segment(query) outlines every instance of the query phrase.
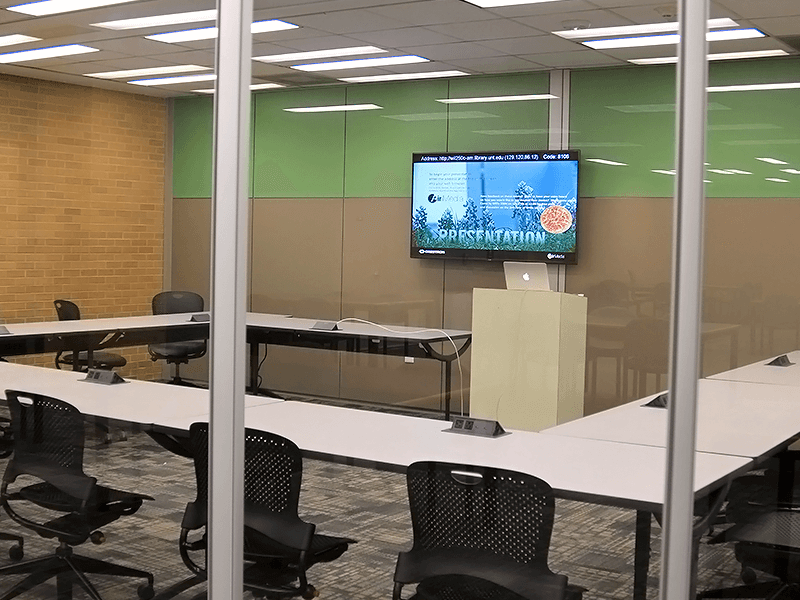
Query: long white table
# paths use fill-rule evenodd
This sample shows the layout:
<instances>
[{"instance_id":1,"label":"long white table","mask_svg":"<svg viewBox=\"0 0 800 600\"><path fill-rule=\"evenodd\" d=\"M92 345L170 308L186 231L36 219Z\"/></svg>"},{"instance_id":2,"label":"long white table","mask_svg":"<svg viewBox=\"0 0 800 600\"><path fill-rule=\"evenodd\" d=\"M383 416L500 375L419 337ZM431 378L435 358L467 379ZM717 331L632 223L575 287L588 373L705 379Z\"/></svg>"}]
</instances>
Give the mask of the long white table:
<instances>
[{"instance_id":1,"label":"long white table","mask_svg":"<svg viewBox=\"0 0 800 600\"><path fill-rule=\"evenodd\" d=\"M698 382L696 449L701 452L741 456L760 461L787 446L800 434L800 409L797 392L793 388L753 383L705 379ZM656 396L654 395L544 430L542 434L609 441L665 448L667 441L667 409L644 406Z\"/></svg>"},{"instance_id":2,"label":"long white table","mask_svg":"<svg viewBox=\"0 0 800 600\"><path fill-rule=\"evenodd\" d=\"M274 432L293 440L308 457L403 472L408 465L418 460L435 460L500 467L532 474L549 482L558 497L637 510L634 598L645 598L649 555L650 514L662 510L667 452L663 447L518 431L502 437L489 439L450 433L446 421L247 396L245 410L246 426ZM54 396L71 403L84 413L116 421L136 423L157 437L166 436L171 443L185 434L192 422L209 419L209 393L204 390L137 381L109 386L81 381L81 373L5 363L0 363L0 390L15 388ZM700 452L696 453L695 494L698 499L706 497L752 467L752 458Z\"/></svg>"},{"instance_id":3,"label":"long white table","mask_svg":"<svg viewBox=\"0 0 800 600\"><path fill-rule=\"evenodd\" d=\"M794 364L785 367L767 365L776 357L772 357L754 363L707 377L714 380L723 380L800 387L800 349L786 354L790 362Z\"/></svg>"},{"instance_id":4,"label":"long white table","mask_svg":"<svg viewBox=\"0 0 800 600\"><path fill-rule=\"evenodd\" d=\"M471 332L463 330L443 330L402 326L386 326L341 320L333 331L318 328L320 321L283 315L248 313L246 338L250 348L249 389L256 394L258 389L259 346L279 345L432 359L443 363L445 368L444 404L445 416L449 419L452 384L452 362L464 354L471 342ZM65 351L74 352L76 359L74 367L77 371L77 351L84 350L91 351L101 349L209 338L209 321L192 321L193 315L209 313L181 313L176 314L68 321L54 321L4 325L8 332L0 335L0 356L10 356ZM442 350L433 347L441 343Z\"/></svg>"}]
</instances>

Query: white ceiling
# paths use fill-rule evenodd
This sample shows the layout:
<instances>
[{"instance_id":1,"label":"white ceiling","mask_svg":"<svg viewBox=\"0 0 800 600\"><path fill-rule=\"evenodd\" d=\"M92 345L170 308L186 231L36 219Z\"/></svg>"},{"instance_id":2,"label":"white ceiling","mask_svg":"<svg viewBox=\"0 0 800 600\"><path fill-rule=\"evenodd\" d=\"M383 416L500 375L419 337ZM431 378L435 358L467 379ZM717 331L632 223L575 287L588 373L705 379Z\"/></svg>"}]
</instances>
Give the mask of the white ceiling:
<instances>
[{"instance_id":1,"label":"white ceiling","mask_svg":"<svg viewBox=\"0 0 800 600\"><path fill-rule=\"evenodd\" d=\"M596 51L550 33L568 28L577 20L595 28L676 20L662 16L675 11L669 0L561 0L535 4L483 9L460 0L255 0L254 20L281 19L299 25L298 29L253 35L253 56L374 44L388 51L388 55L417 54L432 61L413 65L305 74L288 66L253 62L253 83L273 81L289 86L341 84L335 77L417 71L461 70L471 74L481 74L620 65L628 59L675 55L674 46ZM0 65L0 72L160 96L181 95L192 89L212 87L208 82L149 88L81 76L90 73L180 64L214 67L214 40L169 44L146 39L142 36L177 28L163 27L118 32L91 26L95 22L215 8L213 0L143 0L115 6L44 17L33 17L5 10L0 10L0 35L21 34L39 37L42 41L0 48L4 52L75 43L90 46L100 51L76 56ZM800 46L800 0L714 0L710 17L731 17L741 25L760 28L768 38L712 43L711 52L782 49L796 55ZM1 9L23 1L0 0ZM188 29L212 24L206 23L181 27Z\"/></svg>"}]
</instances>

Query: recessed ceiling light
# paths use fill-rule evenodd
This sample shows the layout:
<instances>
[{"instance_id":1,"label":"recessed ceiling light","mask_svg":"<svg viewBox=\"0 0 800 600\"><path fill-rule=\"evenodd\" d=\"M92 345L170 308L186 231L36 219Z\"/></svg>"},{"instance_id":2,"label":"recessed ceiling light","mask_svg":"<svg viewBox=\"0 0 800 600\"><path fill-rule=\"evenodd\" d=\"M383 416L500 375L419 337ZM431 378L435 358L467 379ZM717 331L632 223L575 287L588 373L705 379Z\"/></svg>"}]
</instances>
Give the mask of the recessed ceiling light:
<instances>
[{"instance_id":1,"label":"recessed ceiling light","mask_svg":"<svg viewBox=\"0 0 800 600\"><path fill-rule=\"evenodd\" d=\"M465 0L482 8L489 8L507 6L531 4L541 3L554 1L558 0Z\"/></svg>"},{"instance_id":2,"label":"recessed ceiling light","mask_svg":"<svg viewBox=\"0 0 800 600\"><path fill-rule=\"evenodd\" d=\"M748 171L736 169L728 169L727 171L730 173L734 174L747 175L752 175L753 173Z\"/></svg>"},{"instance_id":3,"label":"recessed ceiling light","mask_svg":"<svg viewBox=\"0 0 800 600\"><path fill-rule=\"evenodd\" d=\"M5 64L9 63L30 61L88 53L98 51L98 49L77 44L67 45L43 48L0 54L0 63Z\"/></svg>"},{"instance_id":4,"label":"recessed ceiling light","mask_svg":"<svg viewBox=\"0 0 800 600\"><path fill-rule=\"evenodd\" d=\"M263 83L259 84L253 84L248 87L252 91L267 89L283 88L285 86L281 84L273 83ZM190 91L197 93L212 94L215 92L215 88L208 88L206 89L196 89Z\"/></svg>"},{"instance_id":5,"label":"recessed ceiling light","mask_svg":"<svg viewBox=\"0 0 800 600\"><path fill-rule=\"evenodd\" d=\"M197 75L181 76L161 78L147 79L129 81L128 83L143 86L153 86L189 83L201 81L210 81L216 79L216 74L199 74Z\"/></svg>"},{"instance_id":6,"label":"recessed ceiling light","mask_svg":"<svg viewBox=\"0 0 800 600\"><path fill-rule=\"evenodd\" d=\"M788 163L774 158L766 157L756 157L756 160L762 161L770 164L781 165L787 165Z\"/></svg>"},{"instance_id":7,"label":"recessed ceiling light","mask_svg":"<svg viewBox=\"0 0 800 600\"><path fill-rule=\"evenodd\" d=\"M186 12L151 16L104 22L91 24L92 26L116 30L125 30L191 23L216 20L217 12L215 8L210 10Z\"/></svg>"},{"instance_id":8,"label":"recessed ceiling light","mask_svg":"<svg viewBox=\"0 0 800 600\"><path fill-rule=\"evenodd\" d=\"M735 174L734 172L730 170L720 169L707 169L709 173L710 172L718 174L726 175L730 175Z\"/></svg>"},{"instance_id":9,"label":"recessed ceiling light","mask_svg":"<svg viewBox=\"0 0 800 600\"><path fill-rule=\"evenodd\" d=\"M709 86L706 91L710 92L753 91L773 90L800 89L800 82L787 82L783 83L755 84L716 86Z\"/></svg>"},{"instance_id":10,"label":"recessed ceiling light","mask_svg":"<svg viewBox=\"0 0 800 600\"><path fill-rule=\"evenodd\" d=\"M585 46L598 50L640 47L645 47L677 44L680 39L680 34L673 34L604 39L598 40L592 40L581 42ZM717 41L747 39L765 37L765 33L753 28L740 29L717 31L711 31L706 34L707 41Z\"/></svg>"},{"instance_id":11,"label":"recessed ceiling light","mask_svg":"<svg viewBox=\"0 0 800 600\"><path fill-rule=\"evenodd\" d=\"M707 57L709 61L722 60L730 60L756 58L784 56L789 53L781 49L775 49L773 50L749 51L736 52L718 53L709 54ZM678 56L672 57L665 57L634 59L627 60L634 64L645 65L674 64L678 62Z\"/></svg>"},{"instance_id":12,"label":"recessed ceiling light","mask_svg":"<svg viewBox=\"0 0 800 600\"><path fill-rule=\"evenodd\" d=\"M312 60L365 54L382 53L388 52L386 50L373 46L359 46L324 50L278 54L253 57L253 60L269 63L287 62L301 60Z\"/></svg>"},{"instance_id":13,"label":"recessed ceiling light","mask_svg":"<svg viewBox=\"0 0 800 600\"><path fill-rule=\"evenodd\" d=\"M196 71L209 70L209 67L193 65L174 65L168 66L106 72L83 74L86 76L104 79L110 79L134 77L191 72Z\"/></svg>"},{"instance_id":14,"label":"recessed ceiling light","mask_svg":"<svg viewBox=\"0 0 800 600\"><path fill-rule=\"evenodd\" d=\"M783 183L790 183L790 181L785 179L768 177L769 178L765 178L765 180L774 182Z\"/></svg>"},{"instance_id":15,"label":"recessed ceiling light","mask_svg":"<svg viewBox=\"0 0 800 600\"><path fill-rule=\"evenodd\" d=\"M671 170L653 169L652 172L660 174L671 175L676 175L676 171L675 170Z\"/></svg>"},{"instance_id":16,"label":"recessed ceiling light","mask_svg":"<svg viewBox=\"0 0 800 600\"><path fill-rule=\"evenodd\" d=\"M607 165L616 166L628 166L627 163L618 162L605 159L595 158L587 158L586 161Z\"/></svg>"},{"instance_id":17,"label":"recessed ceiling light","mask_svg":"<svg viewBox=\"0 0 800 600\"><path fill-rule=\"evenodd\" d=\"M480 97L457 98L443 99L436 99L437 102L448 104L464 104L477 103L500 102L536 100L549 99L555 99L559 97L551 94L530 94L528 95L516 95L502 96Z\"/></svg>"},{"instance_id":18,"label":"recessed ceiling light","mask_svg":"<svg viewBox=\"0 0 800 600\"><path fill-rule=\"evenodd\" d=\"M566 39L586 39L596 37L614 36L648 34L653 33L676 32L679 30L679 22L667 22L665 23L654 23L635 25L609 27L586 29L577 29L561 31L555 31L551 33ZM720 18L718 19L710 19L708 22L708 28L738 27L738 23L728 18Z\"/></svg>"},{"instance_id":19,"label":"recessed ceiling light","mask_svg":"<svg viewBox=\"0 0 800 600\"><path fill-rule=\"evenodd\" d=\"M218 36L218 27L210 27L179 31L163 33L145 36L148 39L169 43L177 43L213 39ZM251 34L279 31L298 28L298 26L293 24L278 20L268 20L251 23Z\"/></svg>"},{"instance_id":20,"label":"recessed ceiling light","mask_svg":"<svg viewBox=\"0 0 800 600\"><path fill-rule=\"evenodd\" d=\"M353 104L351 105L332 105L308 107L286 108L283 109L284 111L302 113L330 112L347 111L357 111L382 109L383 107L373 104Z\"/></svg>"},{"instance_id":21,"label":"recessed ceiling light","mask_svg":"<svg viewBox=\"0 0 800 600\"><path fill-rule=\"evenodd\" d=\"M10 35L0 36L0 46L8 46L41 40L41 38L33 37L20 34L12 34Z\"/></svg>"},{"instance_id":22,"label":"recessed ceiling light","mask_svg":"<svg viewBox=\"0 0 800 600\"><path fill-rule=\"evenodd\" d=\"M131 2L136 0L44 0L43 1L28 3L5 8L7 10L35 16L42 16L75 11L99 7L114 5Z\"/></svg>"},{"instance_id":23,"label":"recessed ceiling light","mask_svg":"<svg viewBox=\"0 0 800 600\"><path fill-rule=\"evenodd\" d=\"M781 169L781 171L786 173L796 175L800 175L800 170L790 168L788 169Z\"/></svg>"},{"instance_id":24,"label":"recessed ceiling light","mask_svg":"<svg viewBox=\"0 0 800 600\"><path fill-rule=\"evenodd\" d=\"M290 68L308 72L317 72L322 71L351 69L399 65L429 62L429 60L420 56L410 55L402 56L384 57L336 61L321 63L315 63L291 66Z\"/></svg>"},{"instance_id":25,"label":"recessed ceiling light","mask_svg":"<svg viewBox=\"0 0 800 600\"><path fill-rule=\"evenodd\" d=\"M361 83L382 82L406 80L413 80L437 78L461 76L466 76L468 73L456 70L447 70L443 71L434 71L418 73L402 73L381 75L348 77L340 78L338 80L352 83Z\"/></svg>"}]
</instances>

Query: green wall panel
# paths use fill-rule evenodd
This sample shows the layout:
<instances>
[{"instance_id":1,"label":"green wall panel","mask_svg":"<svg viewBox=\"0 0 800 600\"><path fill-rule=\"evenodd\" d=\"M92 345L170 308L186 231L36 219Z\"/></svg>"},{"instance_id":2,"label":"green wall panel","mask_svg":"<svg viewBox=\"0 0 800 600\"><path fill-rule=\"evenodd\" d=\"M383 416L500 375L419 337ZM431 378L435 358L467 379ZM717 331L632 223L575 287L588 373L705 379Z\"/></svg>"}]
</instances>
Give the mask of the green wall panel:
<instances>
[{"instance_id":1,"label":"green wall panel","mask_svg":"<svg viewBox=\"0 0 800 600\"><path fill-rule=\"evenodd\" d=\"M345 197L392 197L411 196L411 156L413 152L442 152L446 150L447 130L447 114L446 105L435 100L447 97L447 81L438 81L350 86L347 91L347 104L373 103L382 106L381 110L355 111L347 113L346 128Z\"/></svg>"},{"instance_id":2,"label":"green wall panel","mask_svg":"<svg viewBox=\"0 0 800 600\"><path fill-rule=\"evenodd\" d=\"M174 99L173 128L173 198L210 198L212 193L213 106L213 99L205 97L201 98L192 97Z\"/></svg>"},{"instance_id":3,"label":"green wall panel","mask_svg":"<svg viewBox=\"0 0 800 600\"><path fill-rule=\"evenodd\" d=\"M270 92L256 95L254 112L253 195L260 198L282 198L341 197L343 192L344 164L344 134L345 112L300 113L286 112L284 108L345 104L345 87Z\"/></svg>"},{"instance_id":4,"label":"green wall panel","mask_svg":"<svg viewBox=\"0 0 800 600\"><path fill-rule=\"evenodd\" d=\"M577 71L571 75L570 130L570 147L581 150L580 194L585 197L604 196L610 197L629 196L669 197L673 195L674 177L666 174L654 173L653 170L671 170L674 162L675 68L663 67L629 68ZM627 166L612 166L586 161L593 158L623 163Z\"/></svg>"},{"instance_id":5,"label":"green wall panel","mask_svg":"<svg viewBox=\"0 0 800 600\"><path fill-rule=\"evenodd\" d=\"M449 104L448 150L455 152L479 152L527 150L542 150L548 148L549 101L545 100L460 104ZM549 93L549 74L542 72L479 78L465 77L450 80L448 98L464 98Z\"/></svg>"},{"instance_id":6,"label":"green wall panel","mask_svg":"<svg viewBox=\"0 0 800 600\"><path fill-rule=\"evenodd\" d=\"M800 171L800 89L778 90L709 92L709 101L725 109L709 112L707 161L708 165L706 193L710 197L800 197L800 175L782 171L787 169ZM800 59L781 59L779 60L738 61L710 64L709 86L757 84L800 81ZM783 161L785 165L770 164L757 158L770 158Z\"/></svg>"}]
</instances>

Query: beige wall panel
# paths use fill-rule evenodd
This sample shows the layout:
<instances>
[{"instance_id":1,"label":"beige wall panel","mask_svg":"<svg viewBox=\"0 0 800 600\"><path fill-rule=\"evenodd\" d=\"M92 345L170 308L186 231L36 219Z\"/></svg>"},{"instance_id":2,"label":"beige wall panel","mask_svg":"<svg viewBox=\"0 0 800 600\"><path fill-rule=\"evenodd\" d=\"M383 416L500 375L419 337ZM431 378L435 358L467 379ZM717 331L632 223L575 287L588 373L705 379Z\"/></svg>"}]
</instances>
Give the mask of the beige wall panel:
<instances>
[{"instance_id":1,"label":"beige wall panel","mask_svg":"<svg viewBox=\"0 0 800 600\"><path fill-rule=\"evenodd\" d=\"M359 318L389 325L395 324L424 327L442 327L442 309L443 267L440 262L411 259L409 254L410 218L410 198L349 198L345 200L342 280L342 316ZM405 363L402 358L362 355L347 355L342 358L342 396L378 402L403 403L438 407L441 382L441 366L437 361L419 360L412 364Z\"/></svg>"},{"instance_id":2,"label":"beige wall panel","mask_svg":"<svg viewBox=\"0 0 800 600\"><path fill-rule=\"evenodd\" d=\"M340 317L342 262L342 199L254 199L252 214L251 309L256 312L287 314L300 317L336 320ZM337 352L308 349L271 347L262 370L263 385L271 389L336 397L339 393L339 357Z\"/></svg>"}]
</instances>

